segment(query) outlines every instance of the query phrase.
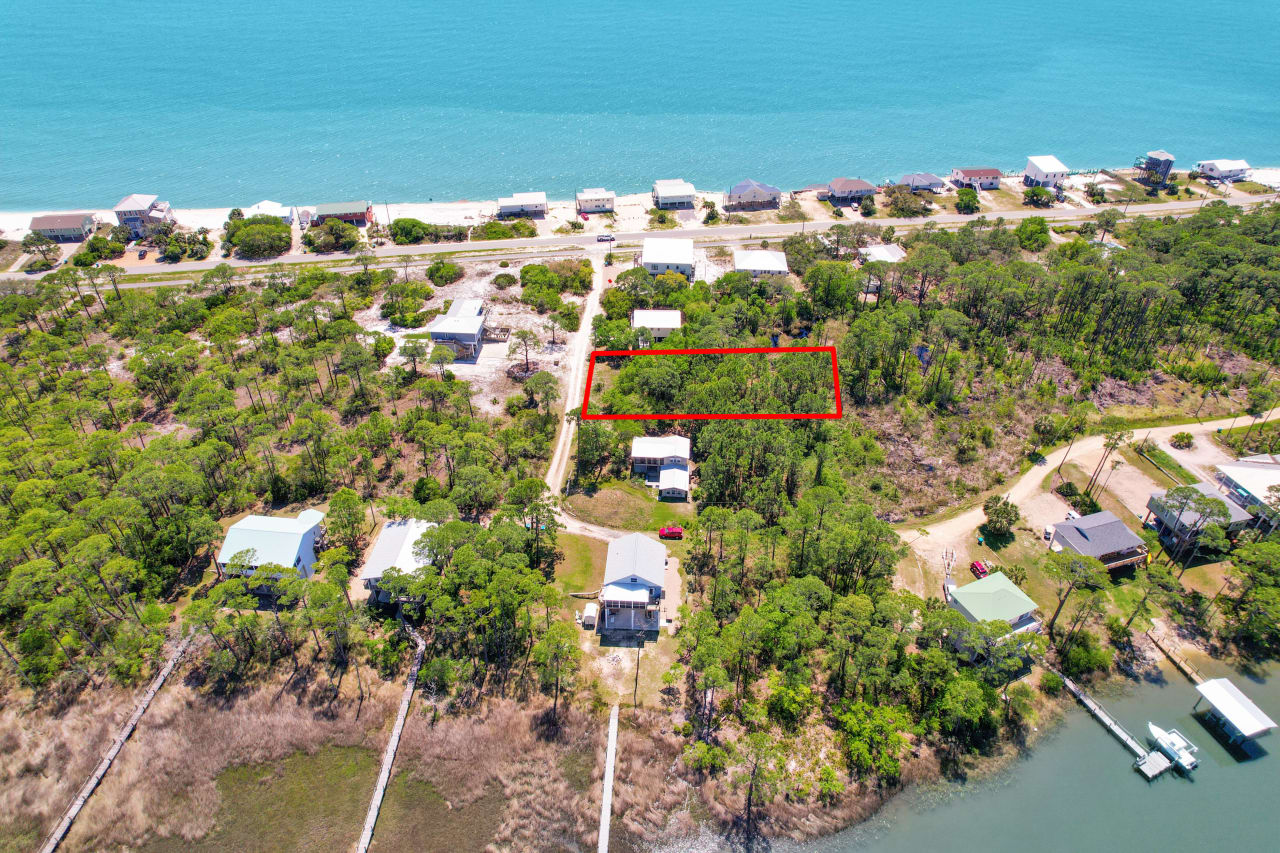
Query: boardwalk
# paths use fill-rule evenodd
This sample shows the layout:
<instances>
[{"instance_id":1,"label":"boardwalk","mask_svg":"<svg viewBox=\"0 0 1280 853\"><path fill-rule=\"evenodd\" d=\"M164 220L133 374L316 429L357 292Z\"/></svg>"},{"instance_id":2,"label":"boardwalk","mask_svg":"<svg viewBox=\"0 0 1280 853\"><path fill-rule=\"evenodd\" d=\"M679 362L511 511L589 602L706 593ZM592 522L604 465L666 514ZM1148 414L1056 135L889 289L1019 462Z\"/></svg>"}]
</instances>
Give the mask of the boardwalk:
<instances>
[{"instance_id":1,"label":"boardwalk","mask_svg":"<svg viewBox=\"0 0 1280 853\"><path fill-rule=\"evenodd\" d=\"M611 709L603 784L600 826L597 849L598 853L607 853L609 846L610 823L611 817L613 780L615 760L619 706L615 704Z\"/></svg>"},{"instance_id":2,"label":"boardwalk","mask_svg":"<svg viewBox=\"0 0 1280 853\"><path fill-rule=\"evenodd\" d=\"M1175 666L1196 685L1203 683L1205 679L1198 669L1185 658L1174 644L1157 629L1145 631L1146 635L1159 650L1164 653Z\"/></svg>"},{"instance_id":3,"label":"boardwalk","mask_svg":"<svg viewBox=\"0 0 1280 853\"><path fill-rule=\"evenodd\" d=\"M1073 681L1064 675L1058 673L1069 692L1118 740L1135 756L1134 767L1148 779L1153 779L1172 766L1168 760L1161 752L1149 750L1142 744L1099 703L1091 697Z\"/></svg>"},{"instance_id":4,"label":"boardwalk","mask_svg":"<svg viewBox=\"0 0 1280 853\"><path fill-rule=\"evenodd\" d=\"M418 674L426 646L425 640L415 630L412 635L416 645L416 650L393 728L383 756L381 768L367 814L363 830L357 846L357 853L366 853L371 843L374 829L387 786Z\"/></svg>"},{"instance_id":5,"label":"boardwalk","mask_svg":"<svg viewBox=\"0 0 1280 853\"><path fill-rule=\"evenodd\" d=\"M133 732L156 694L163 685L190 643L191 634L182 639L147 689L134 711L119 732L92 775L84 784L56 827L41 849L41 853L51 853L61 844L76 818Z\"/></svg>"}]
</instances>

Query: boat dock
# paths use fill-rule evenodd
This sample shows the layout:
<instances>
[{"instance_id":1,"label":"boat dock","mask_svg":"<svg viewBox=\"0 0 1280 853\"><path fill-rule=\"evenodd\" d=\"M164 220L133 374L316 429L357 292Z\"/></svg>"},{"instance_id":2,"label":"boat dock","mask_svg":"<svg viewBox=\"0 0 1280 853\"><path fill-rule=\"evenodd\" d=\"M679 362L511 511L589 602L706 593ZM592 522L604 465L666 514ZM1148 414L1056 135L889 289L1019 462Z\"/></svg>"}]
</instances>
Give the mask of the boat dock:
<instances>
[{"instance_id":1,"label":"boat dock","mask_svg":"<svg viewBox=\"0 0 1280 853\"><path fill-rule=\"evenodd\" d=\"M1135 756L1134 768L1148 780L1154 779L1170 768L1172 764L1164 754L1157 750L1148 750L1099 703L1091 697L1073 681L1064 675L1058 673L1067 689L1090 713L1098 721Z\"/></svg>"},{"instance_id":2,"label":"boat dock","mask_svg":"<svg viewBox=\"0 0 1280 853\"><path fill-rule=\"evenodd\" d=\"M1195 666L1184 657L1172 642L1157 630L1146 630L1146 635L1152 642L1174 665L1180 671L1196 685L1202 684L1205 679Z\"/></svg>"}]
</instances>

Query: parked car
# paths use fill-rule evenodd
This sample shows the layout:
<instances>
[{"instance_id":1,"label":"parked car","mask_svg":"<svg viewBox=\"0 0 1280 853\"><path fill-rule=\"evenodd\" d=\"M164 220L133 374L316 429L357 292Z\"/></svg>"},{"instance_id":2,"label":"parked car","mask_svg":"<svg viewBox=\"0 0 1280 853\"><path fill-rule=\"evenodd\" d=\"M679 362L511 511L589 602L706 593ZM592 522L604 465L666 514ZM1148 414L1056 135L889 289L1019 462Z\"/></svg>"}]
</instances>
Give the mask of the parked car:
<instances>
[{"instance_id":1,"label":"parked car","mask_svg":"<svg viewBox=\"0 0 1280 853\"><path fill-rule=\"evenodd\" d=\"M1049 525L1044 526L1043 537L1046 542L1047 541L1051 540L1053 533L1053 528Z\"/></svg>"},{"instance_id":2,"label":"parked car","mask_svg":"<svg viewBox=\"0 0 1280 853\"><path fill-rule=\"evenodd\" d=\"M601 234L597 236L597 242L613 242L616 238L611 234Z\"/></svg>"},{"instance_id":3,"label":"parked car","mask_svg":"<svg viewBox=\"0 0 1280 853\"><path fill-rule=\"evenodd\" d=\"M668 526L659 529L658 534L660 539L676 539L678 540L683 538L683 528L678 526Z\"/></svg>"},{"instance_id":4,"label":"parked car","mask_svg":"<svg viewBox=\"0 0 1280 853\"><path fill-rule=\"evenodd\" d=\"M1076 520L1080 518L1079 513L1074 510L1068 510L1066 516L1066 520Z\"/></svg>"},{"instance_id":5,"label":"parked car","mask_svg":"<svg viewBox=\"0 0 1280 853\"><path fill-rule=\"evenodd\" d=\"M587 213L581 213L580 216L583 222L589 221L589 217Z\"/></svg>"},{"instance_id":6,"label":"parked car","mask_svg":"<svg viewBox=\"0 0 1280 853\"><path fill-rule=\"evenodd\" d=\"M140 260L147 258L148 250L144 248L145 249L139 249L137 253L137 258Z\"/></svg>"},{"instance_id":7,"label":"parked car","mask_svg":"<svg viewBox=\"0 0 1280 853\"><path fill-rule=\"evenodd\" d=\"M974 560L971 564L970 568L975 577L980 578L986 577L989 573L988 567L980 560Z\"/></svg>"}]
</instances>

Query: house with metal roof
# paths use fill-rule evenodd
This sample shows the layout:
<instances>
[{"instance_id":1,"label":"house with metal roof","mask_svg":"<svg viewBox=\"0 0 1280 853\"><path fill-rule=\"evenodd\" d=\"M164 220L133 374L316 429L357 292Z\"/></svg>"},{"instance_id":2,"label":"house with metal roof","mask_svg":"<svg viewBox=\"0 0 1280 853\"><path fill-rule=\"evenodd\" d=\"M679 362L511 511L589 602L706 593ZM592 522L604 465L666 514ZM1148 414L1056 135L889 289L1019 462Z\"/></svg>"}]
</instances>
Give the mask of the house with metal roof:
<instances>
[{"instance_id":1,"label":"house with metal roof","mask_svg":"<svg viewBox=\"0 0 1280 853\"><path fill-rule=\"evenodd\" d=\"M1168 490L1161 489L1151 493L1147 503L1148 512L1144 521L1152 523L1162 538L1173 543L1179 548L1199 538L1205 523L1200 514L1193 509L1170 502L1167 497ZM1217 499L1226 509L1229 520L1222 526L1228 535L1233 536L1243 531L1256 517L1234 500L1216 489L1211 483L1198 482L1190 486L1206 498Z\"/></svg>"},{"instance_id":2,"label":"house with metal roof","mask_svg":"<svg viewBox=\"0 0 1280 853\"><path fill-rule=\"evenodd\" d=\"M385 603L389 600L388 593L379 589L379 583L386 572L393 567L405 573L411 573L430 564L430 555L417 547L418 540L426 531L437 526L434 522L429 522L418 519L398 519L384 522L370 552L361 569L359 577L366 589L370 590L372 598Z\"/></svg>"},{"instance_id":3,"label":"house with metal roof","mask_svg":"<svg viewBox=\"0 0 1280 853\"><path fill-rule=\"evenodd\" d=\"M471 358L477 355L483 343L486 318L483 300L470 298L454 300L445 315L438 317L428 325L427 331L432 341L448 346L457 354L465 358Z\"/></svg>"},{"instance_id":4,"label":"house with metal roof","mask_svg":"<svg viewBox=\"0 0 1280 853\"><path fill-rule=\"evenodd\" d=\"M747 179L731 187L726 194L725 205L729 207L749 207L774 206L779 205L782 193L779 188L750 179Z\"/></svg>"},{"instance_id":5,"label":"house with metal roof","mask_svg":"<svg viewBox=\"0 0 1280 853\"><path fill-rule=\"evenodd\" d=\"M246 219L256 216L272 216L279 219L286 224L292 224L297 216L297 208L269 200L264 200L241 210Z\"/></svg>"},{"instance_id":6,"label":"house with metal roof","mask_svg":"<svg viewBox=\"0 0 1280 853\"><path fill-rule=\"evenodd\" d=\"M1266 454L1259 454L1216 466L1218 480L1225 491L1234 501L1247 509L1252 506L1267 506L1273 499L1270 494L1272 489L1280 489L1280 459Z\"/></svg>"},{"instance_id":7,"label":"house with metal roof","mask_svg":"<svg viewBox=\"0 0 1280 853\"><path fill-rule=\"evenodd\" d=\"M1143 540L1134 533L1114 514L1105 510L1075 519L1070 519L1054 526L1050 544L1051 550L1058 551L1065 549L1082 555L1096 558L1110 571L1130 567L1145 562L1148 555L1148 548Z\"/></svg>"},{"instance_id":8,"label":"house with metal roof","mask_svg":"<svg viewBox=\"0 0 1280 853\"><path fill-rule=\"evenodd\" d=\"M958 188L987 189L999 189L1002 172L994 167L965 167L963 168L953 168L948 178L951 183Z\"/></svg>"},{"instance_id":9,"label":"house with metal roof","mask_svg":"<svg viewBox=\"0 0 1280 853\"><path fill-rule=\"evenodd\" d=\"M1251 166L1245 160L1235 159L1217 159L1197 162L1196 171L1210 178L1225 181L1235 181L1245 179L1251 170Z\"/></svg>"},{"instance_id":10,"label":"house with metal roof","mask_svg":"<svg viewBox=\"0 0 1280 853\"><path fill-rule=\"evenodd\" d=\"M631 328L636 329L646 329L654 340L663 340L682 326L682 312L674 309L636 309L631 312Z\"/></svg>"},{"instance_id":11,"label":"house with metal roof","mask_svg":"<svg viewBox=\"0 0 1280 853\"><path fill-rule=\"evenodd\" d=\"M1034 615L1037 608L1036 603L1005 575L998 571L985 577L960 586L948 586L950 605L972 623L992 621L1007 622L1010 626L1010 633L1039 632L1040 622Z\"/></svg>"},{"instance_id":12,"label":"house with metal roof","mask_svg":"<svg viewBox=\"0 0 1280 853\"><path fill-rule=\"evenodd\" d=\"M229 571L252 575L257 568L268 564L297 570L302 577L310 577L316 558L316 546L321 534L320 526L325 516L319 510L304 510L295 518L249 515L230 526L215 560L219 570L225 573Z\"/></svg>"},{"instance_id":13,"label":"house with metal roof","mask_svg":"<svg viewBox=\"0 0 1280 853\"><path fill-rule=\"evenodd\" d=\"M1227 678L1218 678L1201 682L1195 687L1200 696L1192 710L1198 709L1201 701L1208 701L1210 708L1206 715L1212 721L1220 725L1232 744L1239 744L1267 734L1277 727L1277 723L1264 712Z\"/></svg>"},{"instance_id":14,"label":"house with metal roof","mask_svg":"<svg viewBox=\"0 0 1280 853\"><path fill-rule=\"evenodd\" d=\"M588 188L576 193L576 206L579 213L610 212L615 209L616 193L603 188Z\"/></svg>"},{"instance_id":15,"label":"house with metal roof","mask_svg":"<svg viewBox=\"0 0 1280 853\"><path fill-rule=\"evenodd\" d=\"M842 178L833 179L828 185L828 200L833 204L840 204L859 203L863 197L873 196L876 192L876 188L866 180Z\"/></svg>"},{"instance_id":16,"label":"house with metal roof","mask_svg":"<svg viewBox=\"0 0 1280 853\"><path fill-rule=\"evenodd\" d=\"M166 201L160 201L156 195L140 194L135 193L125 197L113 208L118 224L129 228L132 237L136 239L146 236L161 226L175 221L170 204Z\"/></svg>"},{"instance_id":17,"label":"house with metal roof","mask_svg":"<svg viewBox=\"0 0 1280 853\"><path fill-rule=\"evenodd\" d=\"M33 217L30 223L29 230L56 242L82 242L92 234L95 224L94 214L87 212L72 212L70 213L46 214Z\"/></svg>"},{"instance_id":18,"label":"house with metal roof","mask_svg":"<svg viewBox=\"0 0 1280 853\"><path fill-rule=\"evenodd\" d=\"M547 200L545 192L528 192L516 193L509 197L498 198L497 216L501 217L510 216L535 215L544 216L547 212Z\"/></svg>"},{"instance_id":19,"label":"house with metal roof","mask_svg":"<svg viewBox=\"0 0 1280 853\"><path fill-rule=\"evenodd\" d=\"M325 203L315 205L312 221L316 224L321 224L330 219L338 219L362 227L374 222L371 201L351 201L349 202Z\"/></svg>"},{"instance_id":20,"label":"house with metal roof","mask_svg":"<svg viewBox=\"0 0 1280 853\"><path fill-rule=\"evenodd\" d=\"M912 190L925 190L933 192L939 192L945 188L946 182L940 177L931 173L912 173L903 176L896 184L909 186Z\"/></svg>"},{"instance_id":21,"label":"house with metal roof","mask_svg":"<svg viewBox=\"0 0 1280 853\"><path fill-rule=\"evenodd\" d=\"M1059 187L1065 181L1069 171L1066 166L1053 155L1038 155L1029 157L1023 173L1023 183L1028 186L1035 187Z\"/></svg>"},{"instance_id":22,"label":"house with metal roof","mask_svg":"<svg viewBox=\"0 0 1280 853\"><path fill-rule=\"evenodd\" d=\"M755 277L766 275L788 275L789 269L785 253L781 251L754 249L734 249L733 254L735 272L745 272Z\"/></svg>"},{"instance_id":23,"label":"house with metal roof","mask_svg":"<svg viewBox=\"0 0 1280 853\"><path fill-rule=\"evenodd\" d=\"M691 445L688 437L672 434L663 436L640 436L632 439L631 460L632 471L645 477L647 486L657 486L659 499L687 500L690 493L690 455Z\"/></svg>"},{"instance_id":24,"label":"house with metal roof","mask_svg":"<svg viewBox=\"0 0 1280 853\"><path fill-rule=\"evenodd\" d=\"M665 595L665 584L667 549L659 542L639 533L633 533L609 542L600 601L604 613L600 625L603 630L656 631L661 627L660 604Z\"/></svg>"},{"instance_id":25,"label":"house with metal roof","mask_svg":"<svg viewBox=\"0 0 1280 853\"><path fill-rule=\"evenodd\" d=\"M693 207L696 199L696 190L692 184L682 179L661 179L654 182L652 190L652 199L655 207L662 209L685 207Z\"/></svg>"},{"instance_id":26,"label":"house with metal roof","mask_svg":"<svg viewBox=\"0 0 1280 853\"><path fill-rule=\"evenodd\" d=\"M889 243L863 247L858 250L860 256L864 262L878 261L888 263L898 263L905 259L906 251L903 247L895 243Z\"/></svg>"},{"instance_id":27,"label":"house with metal roof","mask_svg":"<svg viewBox=\"0 0 1280 853\"><path fill-rule=\"evenodd\" d=\"M641 254L641 264L650 274L656 276L666 272L677 272L692 280L694 273L694 248L692 239L682 238L662 238L652 237L643 239Z\"/></svg>"}]
</instances>

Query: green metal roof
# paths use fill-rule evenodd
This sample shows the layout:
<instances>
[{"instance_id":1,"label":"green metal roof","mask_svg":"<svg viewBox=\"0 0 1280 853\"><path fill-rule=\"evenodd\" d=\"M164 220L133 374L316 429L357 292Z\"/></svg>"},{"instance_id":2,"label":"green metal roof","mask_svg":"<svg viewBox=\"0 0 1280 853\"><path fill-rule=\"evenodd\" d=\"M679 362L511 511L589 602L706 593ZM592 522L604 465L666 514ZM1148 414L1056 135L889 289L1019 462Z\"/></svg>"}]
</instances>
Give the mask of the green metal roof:
<instances>
[{"instance_id":1,"label":"green metal roof","mask_svg":"<svg viewBox=\"0 0 1280 853\"><path fill-rule=\"evenodd\" d=\"M1037 608L1036 603L1000 571L984 578L953 589L951 595L978 621L1002 620L1011 621Z\"/></svg>"},{"instance_id":2,"label":"green metal roof","mask_svg":"<svg viewBox=\"0 0 1280 853\"><path fill-rule=\"evenodd\" d=\"M353 201L347 202L317 204L315 210L316 216L336 216L344 214L365 214L371 205L370 201Z\"/></svg>"}]
</instances>

